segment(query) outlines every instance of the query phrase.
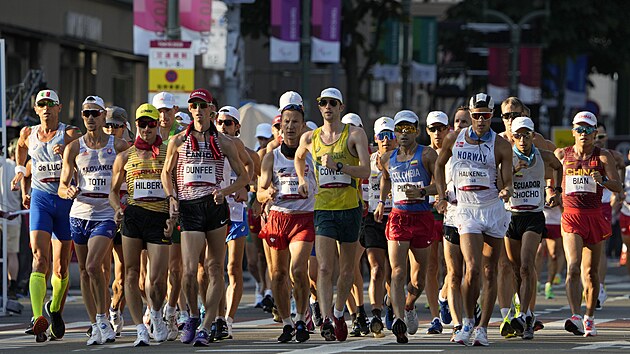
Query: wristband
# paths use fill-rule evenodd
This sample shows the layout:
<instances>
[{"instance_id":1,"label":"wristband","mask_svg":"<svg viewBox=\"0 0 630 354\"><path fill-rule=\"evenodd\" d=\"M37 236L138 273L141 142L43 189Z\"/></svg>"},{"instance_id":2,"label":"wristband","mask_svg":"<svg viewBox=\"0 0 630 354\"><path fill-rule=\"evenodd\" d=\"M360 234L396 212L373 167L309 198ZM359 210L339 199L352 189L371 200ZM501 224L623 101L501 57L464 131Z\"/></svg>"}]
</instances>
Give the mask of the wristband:
<instances>
[{"instance_id":1,"label":"wristband","mask_svg":"<svg viewBox=\"0 0 630 354\"><path fill-rule=\"evenodd\" d=\"M26 166L16 165L14 169L14 171L16 175L21 172L24 175L26 175Z\"/></svg>"},{"instance_id":2,"label":"wristband","mask_svg":"<svg viewBox=\"0 0 630 354\"><path fill-rule=\"evenodd\" d=\"M166 198L168 200L173 199L177 201L177 198L175 196L171 195L167 195Z\"/></svg>"},{"instance_id":3,"label":"wristband","mask_svg":"<svg viewBox=\"0 0 630 354\"><path fill-rule=\"evenodd\" d=\"M385 201L381 200L379 200L378 203L381 204L385 204Z\"/></svg>"},{"instance_id":4,"label":"wristband","mask_svg":"<svg viewBox=\"0 0 630 354\"><path fill-rule=\"evenodd\" d=\"M610 179L606 176L603 176L602 179L602 184L608 182L609 180Z\"/></svg>"}]
</instances>

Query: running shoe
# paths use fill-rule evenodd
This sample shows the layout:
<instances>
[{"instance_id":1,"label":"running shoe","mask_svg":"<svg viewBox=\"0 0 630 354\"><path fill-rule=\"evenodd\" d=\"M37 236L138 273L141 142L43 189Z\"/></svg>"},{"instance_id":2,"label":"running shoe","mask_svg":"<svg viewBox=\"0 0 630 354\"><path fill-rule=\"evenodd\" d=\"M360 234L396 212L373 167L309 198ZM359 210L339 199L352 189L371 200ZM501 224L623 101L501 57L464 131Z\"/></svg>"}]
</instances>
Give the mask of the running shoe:
<instances>
[{"instance_id":1,"label":"running shoe","mask_svg":"<svg viewBox=\"0 0 630 354\"><path fill-rule=\"evenodd\" d=\"M30 327L24 332L27 334L32 334L37 336L38 335L42 333L45 333L48 328L49 324L47 319L43 316L39 316L38 318L34 319L32 319Z\"/></svg>"},{"instance_id":2,"label":"running shoe","mask_svg":"<svg viewBox=\"0 0 630 354\"><path fill-rule=\"evenodd\" d=\"M534 331L538 331L544 329L544 325L542 321L537 319L534 315L534 322L533 327Z\"/></svg>"},{"instance_id":3,"label":"running shoe","mask_svg":"<svg viewBox=\"0 0 630 354\"><path fill-rule=\"evenodd\" d=\"M101 334L101 338L103 342L110 343L115 342L116 336L115 332L114 332L113 328L107 319L103 319L105 320L99 323L97 319L97 323Z\"/></svg>"},{"instance_id":4,"label":"running shoe","mask_svg":"<svg viewBox=\"0 0 630 354\"><path fill-rule=\"evenodd\" d=\"M480 327L480 326L475 329L474 333L473 346L488 346L489 344L487 336L487 329L484 327Z\"/></svg>"},{"instance_id":5,"label":"running shoe","mask_svg":"<svg viewBox=\"0 0 630 354\"><path fill-rule=\"evenodd\" d=\"M302 343L306 341L310 338L310 335L308 330L307 325L304 321L297 321L295 325L295 341L299 343Z\"/></svg>"},{"instance_id":6,"label":"running shoe","mask_svg":"<svg viewBox=\"0 0 630 354\"><path fill-rule=\"evenodd\" d=\"M197 334L194 340L193 345L195 347L207 347L211 343L210 336L207 331L206 329L201 329Z\"/></svg>"},{"instance_id":7,"label":"running shoe","mask_svg":"<svg viewBox=\"0 0 630 354\"><path fill-rule=\"evenodd\" d=\"M309 305L306 311L306 317L305 322L309 333L313 333L315 328L315 325L313 319L312 312Z\"/></svg>"},{"instance_id":8,"label":"running shoe","mask_svg":"<svg viewBox=\"0 0 630 354\"><path fill-rule=\"evenodd\" d=\"M455 325L453 328L451 338L450 337L450 342L455 342L455 338L456 336L462 328L462 327L461 323L460 325Z\"/></svg>"},{"instance_id":9,"label":"running shoe","mask_svg":"<svg viewBox=\"0 0 630 354\"><path fill-rule=\"evenodd\" d=\"M360 332L360 335L367 335L370 333L369 322L367 317L365 313L360 312L357 316L357 320Z\"/></svg>"},{"instance_id":10,"label":"running shoe","mask_svg":"<svg viewBox=\"0 0 630 354\"><path fill-rule=\"evenodd\" d=\"M584 337L588 337L597 336L597 331L593 319L584 319L583 323L584 333Z\"/></svg>"},{"instance_id":11,"label":"running shoe","mask_svg":"<svg viewBox=\"0 0 630 354\"><path fill-rule=\"evenodd\" d=\"M414 305L414 308L411 310L405 310L405 321L407 328L407 333L411 335L413 335L417 332L419 324L418 321L418 317L417 312Z\"/></svg>"},{"instance_id":12,"label":"running shoe","mask_svg":"<svg viewBox=\"0 0 630 354\"><path fill-rule=\"evenodd\" d=\"M224 339L233 339L233 322L230 322L226 321L227 326L227 330L228 336Z\"/></svg>"},{"instance_id":13,"label":"running shoe","mask_svg":"<svg viewBox=\"0 0 630 354\"><path fill-rule=\"evenodd\" d=\"M444 324L450 324L452 321L452 317L450 311L449 304L448 306L448 301L442 301L438 300L440 315L441 322Z\"/></svg>"},{"instance_id":14,"label":"running shoe","mask_svg":"<svg viewBox=\"0 0 630 354\"><path fill-rule=\"evenodd\" d=\"M564 326L565 330L574 334L575 335L583 335L585 334L584 330L584 326L582 317L579 315L573 315L573 316L565 321L565 325Z\"/></svg>"},{"instance_id":15,"label":"running shoe","mask_svg":"<svg viewBox=\"0 0 630 354\"><path fill-rule=\"evenodd\" d=\"M262 300L263 298L262 294L261 294L257 292L255 295L255 299L254 308L263 308Z\"/></svg>"},{"instance_id":16,"label":"running shoe","mask_svg":"<svg viewBox=\"0 0 630 354\"><path fill-rule=\"evenodd\" d=\"M510 324L515 333L516 336L522 337L526 326L525 322L525 318L521 316L515 316L510 322Z\"/></svg>"},{"instance_id":17,"label":"running shoe","mask_svg":"<svg viewBox=\"0 0 630 354\"><path fill-rule=\"evenodd\" d=\"M475 318L475 326L478 326L481 320L482 312L481 305L480 307L479 303L476 303L474 316Z\"/></svg>"},{"instance_id":18,"label":"running shoe","mask_svg":"<svg viewBox=\"0 0 630 354\"><path fill-rule=\"evenodd\" d=\"M346 340L348 335L348 329L346 324L345 319L343 316L339 318L333 316L334 326L334 333L337 340L341 342Z\"/></svg>"},{"instance_id":19,"label":"running shoe","mask_svg":"<svg viewBox=\"0 0 630 354\"><path fill-rule=\"evenodd\" d=\"M216 325L217 329L216 334L214 337L217 341L218 340L228 339L229 335L227 323L224 319L220 318L219 317L216 321Z\"/></svg>"},{"instance_id":20,"label":"running shoe","mask_svg":"<svg viewBox=\"0 0 630 354\"><path fill-rule=\"evenodd\" d=\"M525 320L525 329L523 332L522 338L525 340L529 340L533 339L534 335L534 320L531 316L527 316Z\"/></svg>"},{"instance_id":21,"label":"running shoe","mask_svg":"<svg viewBox=\"0 0 630 354\"><path fill-rule=\"evenodd\" d=\"M315 302L311 304L311 309L313 321L314 325L318 327L322 326L323 320L322 314L318 302Z\"/></svg>"},{"instance_id":22,"label":"running shoe","mask_svg":"<svg viewBox=\"0 0 630 354\"><path fill-rule=\"evenodd\" d=\"M509 318L509 313L504 319L500 326L500 334L507 339L507 338L511 338L516 336L515 332L511 325L511 321Z\"/></svg>"},{"instance_id":23,"label":"running shoe","mask_svg":"<svg viewBox=\"0 0 630 354\"><path fill-rule=\"evenodd\" d=\"M180 337L181 343L188 344L192 343L195 338L197 328L201 322L199 318L189 317L185 323Z\"/></svg>"},{"instance_id":24,"label":"running shoe","mask_svg":"<svg viewBox=\"0 0 630 354\"><path fill-rule=\"evenodd\" d=\"M562 279L560 274L558 273L556 273L552 281L553 286L554 285L558 285L562 283Z\"/></svg>"},{"instance_id":25,"label":"running shoe","mask_svg":"<svg viewBox=\"0 0 630 354\"><path fill-rule=\"evenodd\" d=\"M122 329L124 328L124 320L121 312L118 310L115 311L110 309L109 316L109 320L112 326L117 337L121 336Z\"/></svg>"},{"instance_id":26,"label":"running shoe","mask_svg":"<svg viewBox=\"0 0 630 354\"><path fill-rule=\"evenodd\" d=\"M393 307L390 305L385 305L385 320L386 328L391 331L394 320L394 314Z\"/></svg>"},{"instance_id":27,"label":"running shoe","mask_svg":"<svg viewBox=\"0 0 630 354\"><path fill-rule=\"evenodd\" d=\"M372 320L370 322L370 330L373 334L375 338L380 338L384 337L384 334L382 333L384 326L382 321L380 317L376 316L373 316Z\"/></svg>"},{"instance_id":28,"label":"running shoe","mask_svg":"<svg viewBox=\"0 0 630 354\"><path fill-rule=\"evenodd\" d=\"M91 335L87 342L87 346L104 344L104 340L102 338L101 331L97 324L95 323L96 324L92 324L92 330Z\"/></svg>"},{"instance_id":29,"label":"running shoe","mask_svg":"<svg viewBox=\"0 0 630 354\"><path fill-rule=\"evenodd\" d=\"M179 333L175 312L165 318L165 321L167 325L168 334L167 335L167 341L174 341L177 337Z\"/></svg>"},{"instance_id":30,"label":"running shoe","mask_svg":"<svg viewBox=\"0 0 630 354\"><path fill-rule=\"evenodd\" d=\"M147 346L149 346L149 336L148 332L144 326L143 329L138 331L136 340L134 342L134 347Z\"/></svg>"},{"instance_id":31,"label":"running shoe","mask_svg":"<svg viewBox=\"0 0 630 354\"><path fill-rule=\"evenodd\" d=\"M427 330L427 334L441 334L443 331L443 326L439 318L436 317L431 321L430 326Z\"/></svg>"},{"instance_id":32,"label":"running shoe","mask_svg":"<svg viewBox=\"0 0 630 354\"><path fill-rule=\"evenodd\" d=\"M60 339L64 337L65 331L65 324L62 318L60 310L54 312L50 310L51 300L50 300L44 306L45 310L51 321L50 326L50 330L51 338Z\"/></svg>"},{"instance_id":33,"label":"running shoe","mask_svg":"<svg viewBox=\"0 0 630 354\"><path fill-rule=\"evenodd\" d=\"M396 337L397 343L402 343L400 344L408 343L407 330L407 326L404 321L397 317L392 325L392 332Z\"/></svg>"},{"instance_id":34,"label":"running shoe","mask_svg":"<svg viewBox=\"0 0 630 354\"><path fill-rule=\"evenodd\" d=\"M329 318L325 318L321 326L320 331L321 336L327 341L334 341L336 340L335 333L335 329L333 325L331 320Z\"/></svg>"},{"instance_id":35,"label":"running shoe","mask_svg":"<svg viewBox=\"0 0 630 354\"><path fill-rule=\"evenodd\" d=\"M545 285L545 298L548 299L554 299L555 297L554 292L553 294L552 284L548 282Z\"/></svg>"},{"instance_id":36,"label":"running shoe","mask_svg":"<svg viewBox=\"0 0 630 354\"><path fill-rule=\"evenodd\" d=\"M271 313L274 306L274 301L271 295L265 295L262 300L263 311L269 313Z\"/></svg>"},{"instance_id":37,"label":"running shoe","mask_svg":"<svg viewBox=\"0 0 630 354\"><path fill-rule=\"evenodd\" d=\"M159 342L163 342L167 340L169 331L167 325L161 317L159 318L153 318L151 319L153 330L153 337L155 341Z\"/></svg>"},{"instance_id":38,"label":"running shoe","mask_svg":"<svg viewBox=\"0 0 630 354\"><path fill-rule=\"evenodd\" d=\"M178 314L177 322L178 330L183 330L185 324L188 320L190 317L188 311L180 311L179 316Z\"/></svg>"},{"instance_id":39,"label":"running shoe","mask_svg":"<svg viewBox=\"0 0 630 354\"><path fill-rule=\"evenodd\" d=\"M288 325L284 325L282 333L277 339L279 343L286 343L292 341L294 336L295 336L295 330L293 326L294 325L286 324Z\"/></svg>"},{"instance_id":40,"label":"running shoe","mask_svg":"<svg viewBox=\"0 0 630 354\"><path fill-rule=\"evenodd\" d=\"M466 325L461 328L456 334L454 340L454 342L467 346L469 345L471 334L472 336L472 330L473 330L470 326Z\"/></svg>"},{"instance_id":41,"label":"running shoe","mask_svg":"<svg viewBox=\"0 0 630 354\"><path fill-rule=\"evenodd\" d=\"M352 317L355 317L353 321L352 319L352 329L349 333L350 336L355 337L360 337L361 335L360 327L356 317L356 315Z\"/></svg>"},{"instance_id":42,"label":"running shoe","mask_svg":"<svg viewBox=\"0 0 630 354\"><path fill-rule=\"evenodd\" d=\"M273 316L273 321L277 323L281 323L282 321L282 319L280 315L278 309L277 311L277 307L274 306L271 312Z\"/></svg>"},{"instance_id":43,"label":"running shoe","mask_svg":"<svg viewBox=\"0 0 630 354\"><path fill-rule=\"evenodd\" d=\"M600 284L600 287L597 301L596 306L596 310L601 310L604 303L607 299L607 297L608 297L606 292L605 287Z\"/></svg>"}]
</instances>

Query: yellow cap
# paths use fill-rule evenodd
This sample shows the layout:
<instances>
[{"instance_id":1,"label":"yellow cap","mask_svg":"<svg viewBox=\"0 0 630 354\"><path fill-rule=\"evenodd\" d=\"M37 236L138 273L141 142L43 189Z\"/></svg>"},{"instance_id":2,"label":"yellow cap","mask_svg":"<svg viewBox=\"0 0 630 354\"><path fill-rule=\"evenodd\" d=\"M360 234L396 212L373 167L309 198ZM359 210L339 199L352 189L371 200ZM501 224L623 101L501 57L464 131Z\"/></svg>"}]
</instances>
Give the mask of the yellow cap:
<instances>
[{"instance_id":1,"label":"yellow cap","mask_svg":"<svg viewBox=\"0 0 630 354\"><path fill-rule=\"evenodd\" d=\"M159 112L157 108L151 104L147 103L146 103L139 106L136 111L136 120L141 119L139 118L146 117L155 120L159 120Z\"/></svg>"}]
</instances>

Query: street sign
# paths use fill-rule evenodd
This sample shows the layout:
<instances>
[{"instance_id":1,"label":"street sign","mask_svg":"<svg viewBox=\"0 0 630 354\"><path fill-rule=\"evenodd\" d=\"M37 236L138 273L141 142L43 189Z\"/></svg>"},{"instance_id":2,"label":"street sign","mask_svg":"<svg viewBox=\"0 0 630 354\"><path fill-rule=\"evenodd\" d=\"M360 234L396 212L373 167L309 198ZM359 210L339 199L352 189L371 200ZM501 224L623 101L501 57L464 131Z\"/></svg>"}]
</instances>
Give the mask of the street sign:
<instances>
[{"instance_id":1,"label":"street sign","mask_svg":"<svg viewBox=\"0 0 630 354\"><path fill-rule=\"evenodd\" d=\"M155 40L151 42L149 56L149 103L155 94L164 91L170 92L174 95L177 103L180 107L186 106L188 95L194 88L194 54L190 41L166 40Z\"/></svg>"}]
</instances>

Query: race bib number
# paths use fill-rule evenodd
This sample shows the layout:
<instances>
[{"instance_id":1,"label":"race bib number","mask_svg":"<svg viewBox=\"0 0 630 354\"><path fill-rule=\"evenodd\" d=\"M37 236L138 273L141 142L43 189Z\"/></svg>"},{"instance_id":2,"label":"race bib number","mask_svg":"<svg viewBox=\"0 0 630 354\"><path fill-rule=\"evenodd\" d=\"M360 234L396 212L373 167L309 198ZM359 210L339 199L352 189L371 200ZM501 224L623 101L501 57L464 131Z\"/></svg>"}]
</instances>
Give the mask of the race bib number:
<instances>
[{"instance_id":1,"label":"race bib number","mask_svg":"<svg viewBox=\"0 0 630 354\"><path fill-rule=\"evenodd\" d=\"M364 201L368 201L369 200L370 186L368 183L362 183L362 198Z\"/></svg>"},{"instance_id":2,"label":"race bib number","mask_svg":"<svg viewBox=\"0 0 630 354\"><path fill-rule=\"evenodd\" d=\"M324 166L320 166L318 171L319 179L319 186L323 188L340 188L345 187L351 185L351 176L342 172L337 172Z\"/></svg>"},{"instance_id":3,"label":"race bib number","mask_svg":"<svg viewBox=\"0 0 630 354\"><path fill-rule=\"evenodd\" d=\"M37 165L36 170L34 174L35 179L43 183L56 183L60 181L60 178L62 166L62 161L57 161L51 162L41 161L36 164Z\"/></svg>"},{"instance_id":4,"label":"race bib number","mask_svg":"<svg viewBox=\"0 0 630 354\"><path fill-rule=\"evenodd\" d=\"M298 188L299 182L297 176L282 176L278 178L279 182L279 199L304 199L298 192Z\"/></svg>"},{"instance_id":5,"label":"race bib number","mask_svg":"<svg viewBox=\"0 0 630 354\"><path fill-rule=\"evenodd\" d=\"M164 200L166 197L161 181L156 179L136 179L134 182L134 194L133 199L139 201L145 201L147 202Z\"/></svg>"},{"instance_id":6,"label":"race bib number","mask_svg":"<svg viewBox=\"0 0 630 354\"><path fill-rule=\"evenodd\" d=\"M394 204L413 204L423 202L425 197L417 199L409 199L405 192L409 188L414 188L410 186L414 186L417 188L422 188L425 186L421 180L420 182L404 182L396 183L396 182L392 184L392 195Z\"/></svg>"},{"instance_id":7,"label":"race bib number","mask_svg":"<svg viewBox=\"0 0 630 354\"><path fill-rule=\"evenodd\" d=\"M210 163L208 164L184 164L184 184L187 186L205 186L216 185L216 163Z\"/></svg>"},{"instance_id":8,"label":"race bib number","mask_svg":"<svg viewBox=\"0 0 630 354\"><path fill-rule=\"evenodd\" d=\"M575 193L596 193L597 189L597 185L595 181L592 176L586 175L565 175L565 193L568 195Z\"/></svg>"},{"instance_id":9,"label":"race bib number","mask_svg":"<svg viewBox=\"0 0 630 354\"><path fill-rule=\"evenodd\" d=\"M84 196L94 198L108 198L111 185L112 176L99 176L95 177L85 177L85 183L80 193Z\"/></svg>"},{"instance_id":10,"label":"race bib number","mask_svg":"<svg viewBox=\"0 0 630 354\"><path fill-rule=\"evenodd\" d=\"M231 197L228 198L228 203L230 210L230 220L233 222L243 222L244 204L241 202L237 202Z\"/></svg>"},{"instance_id":11,"label":"race bib number","mask_svg":"<svg viewBox=\"0 0 630 354\"><path fill-rule=\"evenodd\" d=\"M454 171L456 175L456 179L457 185L459 190L468 191L484 190L490 188L490 180L488 171L479 169L470 168L466 169Z\"/></svg>"}]
</instances>

